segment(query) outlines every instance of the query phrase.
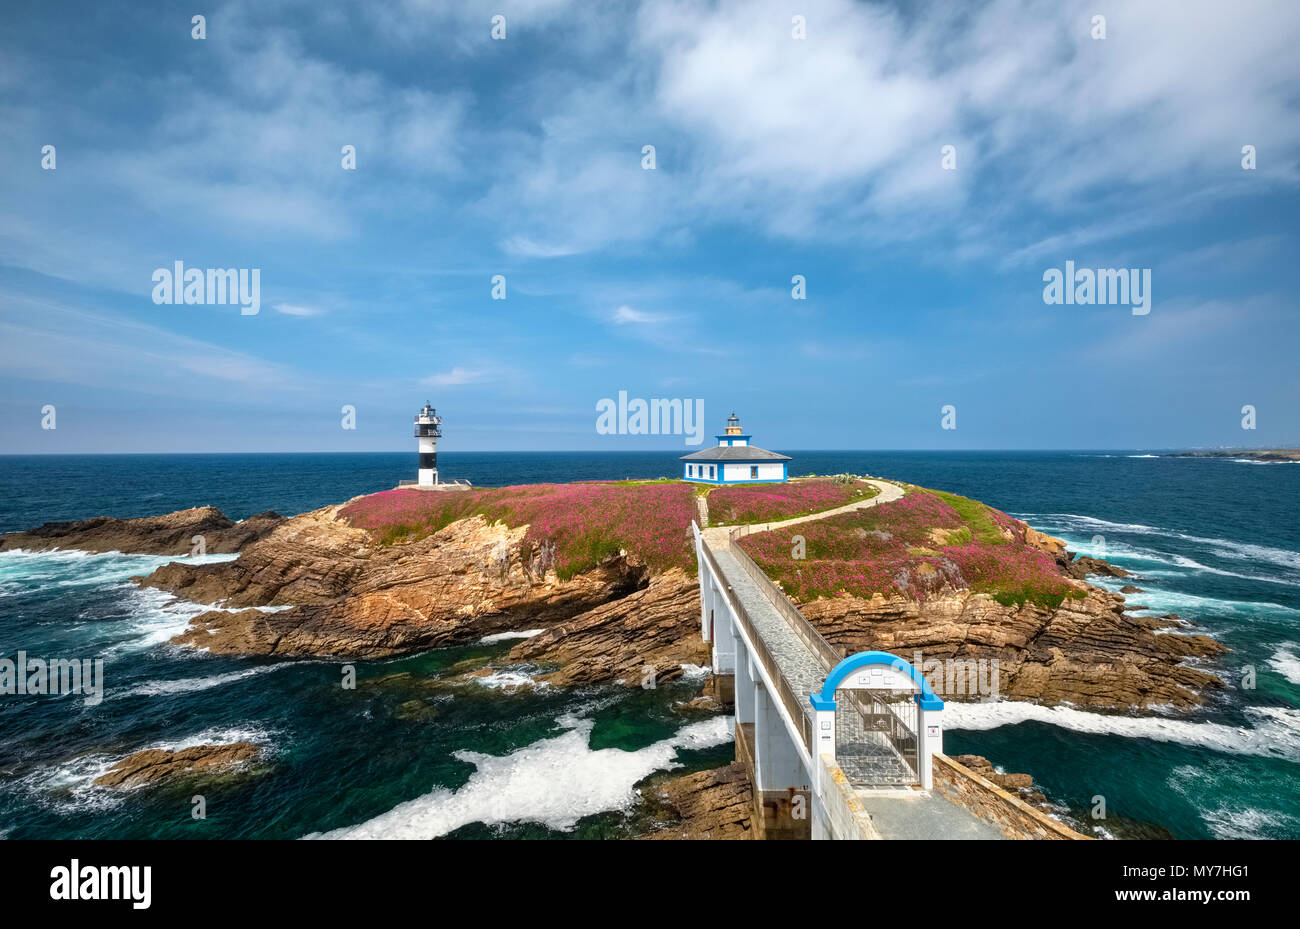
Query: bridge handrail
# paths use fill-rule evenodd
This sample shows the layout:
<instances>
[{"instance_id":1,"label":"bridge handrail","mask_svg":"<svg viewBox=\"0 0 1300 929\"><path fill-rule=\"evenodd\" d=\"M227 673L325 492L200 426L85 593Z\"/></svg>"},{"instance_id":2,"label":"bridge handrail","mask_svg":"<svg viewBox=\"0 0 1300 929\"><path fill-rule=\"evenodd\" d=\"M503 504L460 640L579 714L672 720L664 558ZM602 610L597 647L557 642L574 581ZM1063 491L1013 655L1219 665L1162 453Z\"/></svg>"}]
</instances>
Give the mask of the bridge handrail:
<instances>
[{"instance_id":1,"label":"bridge handrail","mask_svg":"<svg viewBox=\"0 0 1300 929\"><path fill-rule=\"evenodd\" d=\"M739 599L733 595L732 588L725 583L725 575L717 564L707 542L697 530L696 532L699 548L715 577L722 581L724 588L722 592L735 616L745 629L759 661L767 671L776 688L778 696L790 717L800 728L800 732L805 748L810 751L813 744L812 721L809 711L810 705L806 697L802 698L794 692Z\"/></svg>"}]
</instances>

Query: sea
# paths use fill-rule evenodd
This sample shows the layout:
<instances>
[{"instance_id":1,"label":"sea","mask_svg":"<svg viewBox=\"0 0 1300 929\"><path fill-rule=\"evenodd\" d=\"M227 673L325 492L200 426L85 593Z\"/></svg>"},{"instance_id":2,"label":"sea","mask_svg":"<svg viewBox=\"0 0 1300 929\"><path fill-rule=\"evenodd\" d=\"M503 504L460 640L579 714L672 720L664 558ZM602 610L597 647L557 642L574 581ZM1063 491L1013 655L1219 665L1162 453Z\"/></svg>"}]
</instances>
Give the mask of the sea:
<instances>
[{"instance_id":1,"label":"sea","mask_svg":"<svg viewBox=\"0 0 1300 929\"><path fill-rule=\"evenodd\" d=\"M392 660L356 661L354 690L341 686L342 662L221 657L168 644L203 607L129 582L170 559L148 555L0 552L0 656L104 658L103 701L92 705L81 696L0 695L0 838L322 838L592 838L633 836L655 825L659 814L639 800L648 777L725 765L733 756L731 722L687 707L707 670L687 667L681 681L654 688L537 686L537 669L505 661L513 640L498 637ZM1300 465L1228 459L1174 458L1151 452L964 452L792 451L791 474L866 473L978 498L1139 575L1131 580L1093 579L1112 590L1131 582L1144 590L1129 599L1154 615L1176 613L1232 650L1220 660L1201 664L1228 683L1196 710L1108 713L1007 701L947 706L945 751L985 755L1004 771L1027 772L1060 815L1101 837L1300 838ZM289 515L391 487L414 472L413 453L340 454L0 456L0 532L99 515L134 517L211 504L237 520L269 509ZM675 453L442 453L440 472L482 486L676 475ZM257 771L190 784L118 791L93 785L96 778L127 753L247 739L265 749ZM495 671L467 681L459 672L488 662Z\"/></svg>"}]
</instances>

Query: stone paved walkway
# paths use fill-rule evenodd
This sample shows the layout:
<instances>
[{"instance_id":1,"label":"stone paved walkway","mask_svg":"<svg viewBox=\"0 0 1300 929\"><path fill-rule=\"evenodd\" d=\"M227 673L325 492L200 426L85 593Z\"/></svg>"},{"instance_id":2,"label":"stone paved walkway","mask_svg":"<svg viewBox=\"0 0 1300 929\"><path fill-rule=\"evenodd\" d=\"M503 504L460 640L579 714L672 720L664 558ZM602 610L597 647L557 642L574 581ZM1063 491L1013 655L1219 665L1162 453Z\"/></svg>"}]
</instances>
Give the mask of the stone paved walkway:
<instances>
[{"instance_id":1,"label":"stone paved walkway","mask_svg":"<svg viewBox=\"0 0 1300 929\"><path fill-rule=\"evenodd\" d=\"M812 709L809 697L814 691L819 691L827 672L815 655L806 647L790 625L737 561L726 545L716 546L710 542L709 547L733 595L747 613L757 635L761 637L782 676L791 687L801 704L799 708L807 718L812 718Z\"/></svg>"},{"instance_id":2,"label":"stone paved walkway","mask_svg":"<svg viewBox=\"0 0 1300 929\"><path fill-rule=\"evenodd\" d=\"M1004 835L992 824L976 817L964 808L950 802L941 795L918 790L900 791L896 790L878 791L859 789L854 792L869 812L873 824L884 840L974 840L1005 839Z\"/></svg>"},{"instance_id":3,"label":"stone paved walkway","mask_svg":"<svg viewBox=\"0 0 1300 929\"><path fill-rule=\"evenodd\" d=\"M905 493L898 485L882 481L869 479L865 481L877 488L879 492L875 497L832 509L782 520L746 526L748 534L784 528L815 520L819 520L900 499ZM727 544L729 530L742 527L730 526L728 527L712 527L704 531L706 539L714 550Z\"/></svg>"}]
</instances>

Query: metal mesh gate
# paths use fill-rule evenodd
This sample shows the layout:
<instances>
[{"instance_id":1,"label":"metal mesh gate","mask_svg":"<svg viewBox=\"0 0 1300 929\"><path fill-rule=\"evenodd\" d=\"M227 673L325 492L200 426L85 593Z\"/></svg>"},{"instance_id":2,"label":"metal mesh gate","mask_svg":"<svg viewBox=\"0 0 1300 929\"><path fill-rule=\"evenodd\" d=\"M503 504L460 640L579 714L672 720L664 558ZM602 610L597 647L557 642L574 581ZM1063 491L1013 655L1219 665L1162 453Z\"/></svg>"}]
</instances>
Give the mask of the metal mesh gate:
<instances>
[{"instance_id":1,"label":"metal mesh gate","mask_svg":"<svg viewBox=\"0 0 1300 929\"><path fill-rule=\"evenodd\" d=\"M919 783L917 724L917 709L911 692L872 690L842 690L837 693L836 730L836 760L852 784L862 786L910 785Z\"/></svg>"}]
</instances>

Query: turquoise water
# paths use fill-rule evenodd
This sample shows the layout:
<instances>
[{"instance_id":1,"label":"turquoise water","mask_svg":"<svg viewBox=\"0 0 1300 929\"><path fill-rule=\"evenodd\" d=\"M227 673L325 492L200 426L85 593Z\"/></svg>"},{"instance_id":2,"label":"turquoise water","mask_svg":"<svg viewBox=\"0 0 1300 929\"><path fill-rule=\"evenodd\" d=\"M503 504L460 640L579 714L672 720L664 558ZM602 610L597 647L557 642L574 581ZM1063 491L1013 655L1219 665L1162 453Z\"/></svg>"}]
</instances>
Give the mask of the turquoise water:
<instances>
[{"instance_id":1,"label":"turquoise water","mask_svg":"<svg viewBox=\"0 0 1300 929\"><path fill-rule=\"evenodd\" d=\"M566 690L527 685L536 668L505 666L509 642L491 642L382 662L357 662L357 687L345 691L338 662L287 662L209 656L166 644L200 608L126 582L165 560L146 556L0 553L0 655L105 658L107 686L102 704L88 707L80 697L0 697L0 834L11 837L616 836L638 829L635 786L656 771L704 768L730 760L727 722L683 709L698 681L647 690L600 687ZM796 452L792 473L868 472L975 496L1140 574L1138 602L1191 619L1234 651L1209 667L1233 684L1201 710L1142 718L1004 703L953 709L945 749L985 754L1007 770L1031 772L1052 801L1077 814L1105 796L1108 832L1131 835L1131 822L1154 823L1180 838L1300 836L1300 466L1136 457L1137 453L968 453ZM211 503L237 518L268 509L294 513L391 486L411 469L413 455L123 456L0 459L0 531L99 514L134 516ZM190 788L110 792L90 784L112 761L134 750L240 739L265 745L268 757L259 775L204 782L207 819L192 820ZM656 476L676 472L673 454L446 454L439 457L444 472L482 484ZM459 672L486 662L497 667L493 677L467 680ZM1255 669L1255 689L1237 686L1246 668Z\"/></svg>"}]
</instances>

